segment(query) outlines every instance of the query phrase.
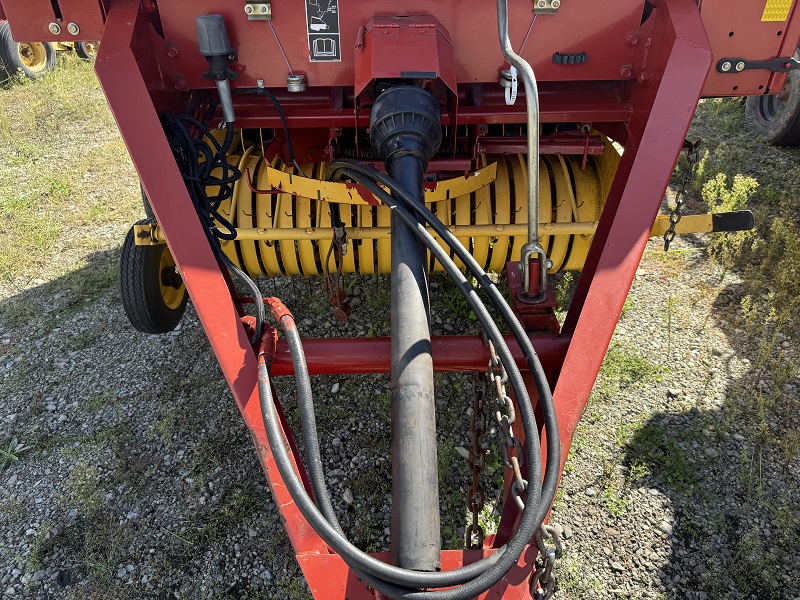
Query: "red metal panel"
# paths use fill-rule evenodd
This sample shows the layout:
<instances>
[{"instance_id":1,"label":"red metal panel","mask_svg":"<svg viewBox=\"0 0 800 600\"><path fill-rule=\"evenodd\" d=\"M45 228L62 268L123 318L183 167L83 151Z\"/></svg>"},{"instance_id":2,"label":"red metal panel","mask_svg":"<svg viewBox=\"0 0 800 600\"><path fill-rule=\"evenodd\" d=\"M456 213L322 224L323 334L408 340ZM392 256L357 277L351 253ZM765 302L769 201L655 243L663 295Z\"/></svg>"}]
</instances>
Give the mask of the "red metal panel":
<instances>
[{"instance_id":1,"label":"red metal panel","mask_svg":"<svg viewBox=\"0 0 800 600\"><path fill-rule=\"evenodd\" d=\"M358 96L373 79L382 78L410 78L441 79L453 93L457 95L457 85L452 43L449 34L436 19L426 16L392 17L383 16L371 19L367 24L363 42L355 53L355 86L354 95ZM436 74L431 78L413 75L427 73ZM402 56L402 60L397 60L397 56Z\"/></svg>"},{"instance_id":2,"label":"red metal panel","mask_svg":"<svg viewBox=\"0 0 800 600\"><path fill-rule=\"evenodd\" d=\"M308 75L309 86L354 85L356 43L361 29L375 15L432 15L449 32L454 50L457 79L461 82L498 81L498 71L506 66L497 43L496 8L494 2L481 2L409 0L401 3L341 1L339 11L343 62L315 63L309 62L305 15L298 0L272 1L273 25L294 70ZM563 2L557 15L543 15L538 19L532 36L522 56L532 63L540 81L620 80L620 66L632 62L635 49L627 44L629 31L638 29L642 14L643 0L615 0L612 10L606 2ZM224 15L232 43L237 49L241 71L236 87L254 87L260 78L270 87L284 87L287 70L268 25L263 21L247 21L242 2L220 2L216 0L193 0L190 11L182 0L160 0L158 4L166 38L177 46L180 55L172 61L172 70L183 75L191 88L208 88L214 85L201 77L207 69L206 61L197 53L195 18L198 14L216 13ZM511 2L509 7L511 40L516 48L521 44L532 18L532 2ZM565 53L587 51L588 59L584 65L556 65L551 58L555 51Z\"/></svg>"},{"instance_id":3,"label":"red metal panel","mask_svg":"<svg viewBox=\"0 0 800 600\"><path fill-rule=\"evenodd\" d=\"M563 330L573 336L554 394L562 445L562 467L574 432L598 372L649 236L652 223L657 213L694 112L711 60L710 48L693 0L669 0L659 5L659 44L667 54L662 77L649 88L637 87L632 93L631 101L638 110L629 125L630 135Z\"/></svg>"},{"instance_id":4,"label":"red metal panel","mask_svg":"<svg viewBox=\"0 0 800 600\"><path fill-rule=\"evenodd\" d=\"M152 205L221 368L251 434L278 507L285 522L289 538L296 552L327 552L326 547L301 516L279 476L265 435L256 388L257 363L224 278L209 246L163 132L148 86L151 80L148 74L154 67L147 21L140 11L138 0L116 0L109 11L107 27L102 41L96 66L97 74L129 151L146 189ZM149 54L140 45L146 42Z\"/></svg>"},{"instance_id":5,"label":"red metal panel","mask_svg":"<svg viewBox=\"0 0 800 600\"><path fill-rule=\"evenodd\" d=\"M327 600L375 600L375 594L367 589L365 584L359 580L339 556L334 554L324 555L307 554L296 556L314 597L323 598ZM528 577L537 553L535 546L528 546L517 563L502 580L487 592L477 597L480 600L530 600ZM442 570L451 570L476 561L494 552L490 549L482 550L447 550L442 552ZM372 556L387 562L391 559L389 553L379 553Z\"/></svg>"},{"instance_id":6,"label":"red metal panel","mask_svg":"<svg viewBox=\"0 0 800 600\"><path fill-rule=\"evenodd\" d=\"M53 4L50 0L3 0L3 7L15 40L70 42L78 40L99 40L102 36L105 19L105 7L103 0L63 0L57 4L60 8L61 15L55 14ZM72 35L66 30L69 23L75 23L79 28L78 35ZM56 21L61 28L60 32L55 34L50 31L48 25Z\"/></svg>"},{"instance_id":7,"label":"red metal panel","mask_svg":"<svg viewBox=\"0 0 800 600\"><path fill-rule=\"evenodd\" d=\"M771 72L764 70L749 70L736 73L719 73L716 68L717 61L725 57L739 57L751 60L766 60L781 56L788 57L793 55L800 33L800 10L795 2L786 21L761 21L762 16L767 0L703 0L700 11L703 22L712 50L712 67L702 92L703 96L728 96L761 94L767 91L768 85L774 91L779 91L786 76L774 77Z\"/></svg>"}]
</instances>

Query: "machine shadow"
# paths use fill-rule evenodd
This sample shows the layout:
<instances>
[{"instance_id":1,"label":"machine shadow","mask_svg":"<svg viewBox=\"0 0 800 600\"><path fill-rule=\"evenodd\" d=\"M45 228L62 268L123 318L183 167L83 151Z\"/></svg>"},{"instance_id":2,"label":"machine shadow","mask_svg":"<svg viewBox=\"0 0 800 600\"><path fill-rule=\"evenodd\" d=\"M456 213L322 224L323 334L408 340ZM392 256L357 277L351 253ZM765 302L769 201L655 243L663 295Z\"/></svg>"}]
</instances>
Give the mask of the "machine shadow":
<instances>
[{"instance_id":1,"label":"machine shadow","mask_svg":"<svg viewBox=\"0 0 800 600\"><path fill-rule=\"evenodd\" d=\"M132 329L121 306L118 278L119 247L86 255L80 268L47 282L39 281L0 302L0 440L17 439L30 448L0 474L0 530L24 532L32 521L41 533L34 551L28 548L29 539L20 533L17 566L31 590L53 597L81 596L115 598L178 596L239 598L264 596L278 582L284 587L302 587L302 577L276 511L246 429L191 305L176 331L160 336L144 335ZM117 574L118 564L134 566L125 580ZM23 557L35 551L35 560Z\"/></svg>"},{"instance_id":2,"label":"machine shadow","mask_svg":"<svg viewBox=\"0 0 800 600\"><path fill-rule=\"evenodd\" d=\"M730 284L718 293L711 310L715 323L727 339L730 350L711 348L712 365L704 382L694 388L685 381L674 381L672 385L681 386L682 409L658 412L641 426L624 447L624 463L629 473L640 472L636 485L648 487L653 495L663 494L662 506L672 511L674 522L662 524L661 539L671 546L671 557L658 573L663 588L681 598L722 598L795 599L800 593L800 579L795 575L800 553L796 540L800 534L800 519L795 508L799 489L797 441L800 437L800 421L797 417L798 370L785 355L771 331L748 331L739 318L742 287ZM724 393L714 392L708 384L713 377L725 380ZM713 394L711 401L701 405L698 400Z\"/></svg>"}]
</instances>

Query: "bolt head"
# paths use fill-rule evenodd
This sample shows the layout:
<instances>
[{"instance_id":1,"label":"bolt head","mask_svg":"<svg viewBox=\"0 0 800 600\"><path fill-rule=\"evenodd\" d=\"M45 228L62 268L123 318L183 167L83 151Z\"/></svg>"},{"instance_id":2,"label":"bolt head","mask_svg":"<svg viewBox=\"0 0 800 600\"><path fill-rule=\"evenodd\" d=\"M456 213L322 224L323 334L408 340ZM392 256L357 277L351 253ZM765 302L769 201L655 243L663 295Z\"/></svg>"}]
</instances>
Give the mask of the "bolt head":
<instances>
[{"instance_id":1,"label":"bolt head","mask_svg":"<svg viewBox=\"0 0 800 600\"><path fill-rule=\"evenodd\" d=\"M253 6L248 4L249 5L245 5L244 10L246 14L252 14L254 11Z\"/></svg>"},{"instance_id":2,"label":"bolt head","mask_svg":"<svg viewBox=\"0 0 800 600\"><path fill-rule=\"evenodd\" d=\"M76 35L80 32L79 26L75 23L68 23L67 28L68 32L72 35Z\"/></svg>"},{"instance_id":3,"label":"bolt head","mask_svg":"<svg viewBox=\"0 0 800 600\"><path fill-rule=\"evenodd\" d=\"M560 0L552 0L551 5L552 8L554 9L558 9L560 6Z\"/></svg>"},{"instance_id":4,"label":"bolt head","mask_svg":"<svg viewBox=\"0 0 800 600\"><path fill-rule=\"evenodd\" d=\"M169 58L174 59L178 58L180 54L178 47L173 43L169 43L167 46L166 53Z\"/></svg>"},{"instance_id":5,"label":"bolt head","mask_svg":"<svg viewBox=\"0 0 800 600\"><path fill-rule=\"evenodd\" d=\"M51 33L56 35L61 33L61 27L58 23L52 22L48 25L48 28Z\"/></svg>"},{"instance_id":6,"label":"bolt head","mask_svg":"<svg viewBox=\"0 0 800 600\"><path fill-rule=\"evenodd\" d=\"M745 67L745 63L742 61L741 61L736 64L736 70L737 72L741 72Z\"/></svg>"},{"instance_id":7,"label":"bolt head","mask_svg":"<svg viewBox=\"0 0 800 600\"><path fill-rule=\"evenodd\" d=\"M720 67L723 72L727 72L731 70L732 64L728 61L726 61L722 63Z\"/></svg>"},{"instance_id":8,"label":"bolt head","mask_svg":"<svg viewBox=\"0 0 800 600\"><path fill-rule=\"evenodd\" d=\"M266 13L267 11L267 7L264 5L263 4L260 8L260 12L262 13Z\"/></svg>"},{"instance_id":9,"label":"bolt head","mask_svg":"<svg viewBox=\"0 0 800 600\"><path fill-rule=\"evenodd\" d=\"M632 66L629 64L624 64L620 69L620 77L623 79L627 79L631 77L633 73Z\"/></svg>"},{"instance_id":10,"label":"bolt head","mask_svg":"<svg viewBox=\"0 0 800 600\"><path fill-rule=\"evenodd\" d=\"M547 4L547 1L545 0L538 0L537 4L538 8L546 8Z\"/></svg>"},{"instance_id":11,"label":"bolt head","mask_svg":"<svg viewBox=\"0 0 800 600\"><path fill-rule=\"evenodd\" d=\"M187 83L185 79L181 76L176 76L175 80L174 81L174 86L176 90L181 91L186 90L187 88Z\"/></svg>"}]
</instances>

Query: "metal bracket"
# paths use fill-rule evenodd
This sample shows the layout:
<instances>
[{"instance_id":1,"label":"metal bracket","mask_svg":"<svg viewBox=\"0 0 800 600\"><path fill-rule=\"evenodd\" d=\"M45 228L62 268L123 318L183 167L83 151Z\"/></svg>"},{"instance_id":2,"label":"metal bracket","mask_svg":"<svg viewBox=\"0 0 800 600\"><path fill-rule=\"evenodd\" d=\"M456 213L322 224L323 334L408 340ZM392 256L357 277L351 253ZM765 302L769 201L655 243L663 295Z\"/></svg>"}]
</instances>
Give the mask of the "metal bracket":
<instances>
[{"instance_id":1,"label":"metal bracket","mask_svg":"<svg viewBox=\"0 0 800 600\"><path fill-rule=\"evenodd\" d=\"M246 13L248 21L255 20L271 20L272 16L271 10L271 6L269 2L259 2L252 0L245 0L244 12Z\"/></svg>"},{"instance_id":2,"label":"metal bracket","mask_svg":"<svg viewBox=\"0 0 800 600\"><path fill-rule=\"evenodd\" d=\"M140 224L133 225L135 245L139 246L150 245L161 245L165 243L159 227L157 223Z\"/></svg>"},{"instance_id":3,"label":"metal bracket","mask_svg":"<svg viewBox=\"0 0 800 600\"><path fill-rule=\"evenodd\" d=\"M750 61L743 58L724 58L717 62L717 70L721 73L737 73L746 70L762 69L774 72L788 72L793 70L800 69L800 61L792 57L782 58L779 57L772 60L764 61Z\"/></svg>"},{"instance_id":4,"label":"metal bracket","mask_svg":"<svg viewBox=\"0 0 800 600\"><path fill-rule=\"evenodd\" d=\"M534 5L534 10L535 14L557 14L558 10L560 6L561 2L560 0L535 0Z\"/></svg>"}]
</instances>

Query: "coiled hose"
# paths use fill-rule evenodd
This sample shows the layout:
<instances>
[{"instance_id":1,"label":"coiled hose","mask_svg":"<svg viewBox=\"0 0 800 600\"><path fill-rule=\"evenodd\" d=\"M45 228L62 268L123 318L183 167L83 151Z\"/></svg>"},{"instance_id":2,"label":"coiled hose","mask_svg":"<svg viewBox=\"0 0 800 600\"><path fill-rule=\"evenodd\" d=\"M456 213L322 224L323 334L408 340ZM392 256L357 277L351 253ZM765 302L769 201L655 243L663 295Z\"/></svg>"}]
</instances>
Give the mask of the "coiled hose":
<instances>
[{"instance_id":1,"label":"coiled hose","mask_svg":"<svg viewBox=\"0 0 800 600\"><path fill-rule=\"evenodd\" d=\"M511 569L543 521L555 490L553 465L558 466L560 447L549 388L533 347L511 311L488 277L454 237L440 234L489 294L523 350L527 363L536 380L548 435L548 460L543 486L529 486L524 510L518 527L507 544L489 557L465 567L446 572L424 573L402 569L374 559L351 544L344 536L332 508L322 469L308 374L298 333L292 317L285 313L280 315L279 322L288 340L295 370L304 441L306 446L309 477L319 509L307 494L294 469L283 445L264 356L259 356L259 394L266 432L280 473L300 511L326 543L330 545L360 577L380 592L395 598L451 600L472 598L489 589ZM526 433L527 475L530 482L542 481L537 423L522 377L498 329L476 292L443 249L405 206L409 205L435 228L450 233L432 214L417 211L414 200L392 179L378 172L364 172L361 164L342 161L329 166L333 177L348 176L363 184L401 217L443 265L475 312L488 337L494 343L519 402L521 420ZM378 179L393 191L394 197L388 194L376 184ZM422 588L458 586L448 590L426 591Z\"/></svg>"}]
</instances>

